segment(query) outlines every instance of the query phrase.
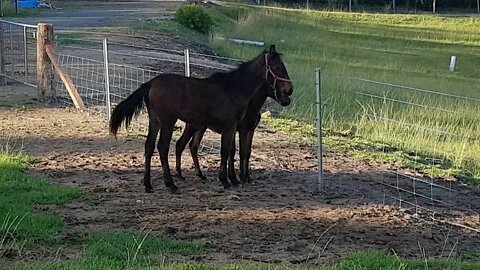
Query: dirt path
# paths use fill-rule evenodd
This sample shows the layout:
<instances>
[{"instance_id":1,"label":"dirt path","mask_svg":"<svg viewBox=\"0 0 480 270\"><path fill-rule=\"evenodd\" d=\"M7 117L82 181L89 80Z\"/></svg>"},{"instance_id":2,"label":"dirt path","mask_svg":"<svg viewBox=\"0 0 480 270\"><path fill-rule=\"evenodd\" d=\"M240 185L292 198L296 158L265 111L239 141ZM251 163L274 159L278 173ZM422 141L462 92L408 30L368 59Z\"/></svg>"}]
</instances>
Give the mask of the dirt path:
<instances>
[{"instance_id":1,"label":"dirt path","mask_svg":"<svg viewBox=\"0 0 480 270\"><path fill-rule=\"evenodd\" d=\"M200 162L208 177L206 182L195 180L189 155L184 154L185 181L175 180L182 192L179 196L168 193L161 180L158 155L154 159L154 194L144 194L142 185L144 137L123 132L117 141L108 134L105 122L88 114L66 109L45 106L32 99L33 91L29 88L17 85L0 88L0 145L22 146L24 151L36 158L30 169L31 173L47 176L57 183L82 187L90 192L89 198L59 207L42 207L36 210L60 214L67 223L66 232L61 236L65 242L80 238L92 232L99 231L151 229L153 235L166 235L171 238L199 241L210 247L212 252L195 260L227 262L242 260L273 263L296 263L322 264L354 250L371 249L393 251L402 256L422 257L418 246L424 249L427 256L446 256L453 249L454 253L480 249L480 235L453 227L440 227L416 220L409 214L383 204L384 187L372 181L383 175L382 171L389 168L384 165L363 163L335 153L327 153L325 158L327 175L326 189L323 194L315 193L316 177L315 148L283 134L273 133L262 126L255 139L252 162L254 182L250 185L224 192L216 178L218 155L203 155ZM456 212L456 218L465 224L480 228L479 216ZM33 258L53 256L56 250L28 250L25 256ZM457 194L458 200L478 200L480 194L477 189L467 193ZM218 140L218 135L208 134L210 140ZM70 250L64 249L63 256L67 257ZM171 167L174 161L171 154Z\"/></svg>"},{"instance_id":2,"label":"dirt path","mask_svg":"<svg viewBox=\"0 0 480 270\"><path fill-rule=\"evenodd\" d=\"M71 30L83 30L93 28L113 27L126 26L141 19L154 18L158 19L174 17L175 12L175 8L183 3L182 1L121 1L117 2L113 1L106 2L88 1L59 1L54 3L54 6L62 9L58 10L47 10L43 9L38 15L26 17L14 18L5 18L8 20L29 24L37 24L40 22L45 22L54 24L56 30L60 30L64 29Z\"/></svg>"}]
</instances>

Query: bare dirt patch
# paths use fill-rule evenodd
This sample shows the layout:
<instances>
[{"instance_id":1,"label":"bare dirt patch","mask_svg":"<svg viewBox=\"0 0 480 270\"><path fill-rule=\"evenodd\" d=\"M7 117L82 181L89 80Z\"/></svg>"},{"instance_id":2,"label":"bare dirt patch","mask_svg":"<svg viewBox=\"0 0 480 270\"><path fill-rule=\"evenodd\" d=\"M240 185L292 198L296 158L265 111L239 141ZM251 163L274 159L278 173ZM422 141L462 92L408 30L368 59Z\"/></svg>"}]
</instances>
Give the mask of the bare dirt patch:
<instances>
[{"instance_id":1,"label":"bare dirt patch","mask_svg":"<svg viewBox=\"0 0 480 270\"><path fill-rule=\"evenodd\" d=\"M454 253L474 251L480 249L480 236L472 232L449 226L438 226L416 220L408 213L383 204L385 188L371 180L386 175L382 172L391 168L386 165L355 161L351 157L332 152L325 154L327 177L325 193L315 192L316 178L315 149L306 143L261 127L255 137L252 164L254 183L225 192L216 178L219 158L216 154L201 156L201 164L208 178L204 183L194 177L191 161L187 152L184 156L185 181L175 180L182 192L179 196L170 194L164 186L160 172L158 154L154 158L153 178L154 194L145 194L142 185L144 136L123 132L117 140L109 135L104 119L69 109L45 106L34 99L34 89L17 85L0 88L0 100L10 105L0 107L0 145L21 146L26 153L33 156L35 160L30 169L31 173L48 177L55 183L78 186L89 192L88 198L66 205L53 207L47 206L36 209L63 216L68 227L61 237L64 243L73 242L93 232L101 231L126 230L140 231L144 227L151 229L153 235L166 235L171 238L198 241L212 248L210 253L193 259L209 262L229 262L243 260L262 262L295 264L299 263L322 264L354 250L370 249L392 251L407 257L422 257L421 248L427 256L447 256L453 249ZM477 213L480 209L479 190L456 186L470 191L455 194L457 203L468 202ZM466 212L450 212L453 220L480 229L479 216ZM45 250L42 255L69 257L67 249ZM208 134L207 139L218 140L218 135ZM37 258L39 250L26 252ZM170 165L174 166L174 157L171 153Z\"/></svg>"}]
</instances>

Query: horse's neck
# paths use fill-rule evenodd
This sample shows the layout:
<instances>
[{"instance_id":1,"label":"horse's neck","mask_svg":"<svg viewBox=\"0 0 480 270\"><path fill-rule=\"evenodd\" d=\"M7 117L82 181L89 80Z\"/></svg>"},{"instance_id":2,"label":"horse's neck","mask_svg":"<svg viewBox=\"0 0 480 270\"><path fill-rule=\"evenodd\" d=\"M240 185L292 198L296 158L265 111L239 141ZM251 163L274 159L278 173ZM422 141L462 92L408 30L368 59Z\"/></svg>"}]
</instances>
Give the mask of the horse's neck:
<instances>
[{"instance_id":1,"label":"horse's neck","mask_svg":"<svg viewBox=\"0 0 480 270\"><path fill-rule=\"evenodd\" d=\"M248 106L248 110L254 112L259 112L263 106L267 97L267 95L262 86L258 91L253 97L250 101L249 105Z\"/></svg>"},{"instance_id":2,"label":"horse's neck","mask_svg":"<svg viewBox=\"0 0 480 270\"><path fill-rule=\"evenodd\" d=\"M254 60L247 66L239 70L233 71L231 79L232 89L236 94L245 98L249 102L258 91L261 85L264 81L265 73L265 63L260 62L263 60L263 55L262 57L258 57Z\"/></svg>"}]
</instances>

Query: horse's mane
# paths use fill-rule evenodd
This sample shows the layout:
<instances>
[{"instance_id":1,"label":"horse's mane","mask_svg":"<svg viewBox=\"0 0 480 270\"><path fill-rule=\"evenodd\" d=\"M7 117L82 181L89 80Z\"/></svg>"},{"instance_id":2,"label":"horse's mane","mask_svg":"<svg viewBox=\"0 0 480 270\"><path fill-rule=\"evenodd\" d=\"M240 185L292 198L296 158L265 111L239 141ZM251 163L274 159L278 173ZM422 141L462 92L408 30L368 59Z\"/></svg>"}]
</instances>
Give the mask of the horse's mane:
<instances>
[{"instance_id":1,"label":"horse's mane","mask_svg":"<svg viewBox=\"0 0 480 270\"><path fill-rule=\"evenodd\" d=\"M269 52L266 48L262 53L258 54L257 56L246 62L244 62L237 67L237 68L230 71L222 72L217 72L208 77L208 79L222 79L227 80L233 76L236 76L237 74L246 72L249 67L253 61L254 61L259 57ZM284 55L278 52L273 52L275 57L276 56L282 57Z\"/></svg>"}]
</instances>

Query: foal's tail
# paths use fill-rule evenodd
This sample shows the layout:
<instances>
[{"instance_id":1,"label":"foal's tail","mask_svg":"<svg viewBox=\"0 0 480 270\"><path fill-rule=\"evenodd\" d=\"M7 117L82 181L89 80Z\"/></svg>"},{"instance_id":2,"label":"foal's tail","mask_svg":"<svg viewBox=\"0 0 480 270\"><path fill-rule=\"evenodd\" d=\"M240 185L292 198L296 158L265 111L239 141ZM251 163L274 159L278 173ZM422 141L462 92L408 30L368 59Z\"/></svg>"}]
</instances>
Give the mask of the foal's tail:
<instances>
[{"instance_id":1,"label":"foal's tail","mask_svg":"<svg viewBox=\"0 0 480 270\"><path fill-rule=\"evenodd\" d=\"M144 106L144 103L148 105L149 101L148 99L148 95L151 85L151 81L144 83L134 92L128 97L117 105L113 111L110 121L109 125L110 129L110 133L116 136L117 132L121 125L124 120L125 122L125 127L128 128L134 116L137 115Z\"/></svg>"}]
</instances>

